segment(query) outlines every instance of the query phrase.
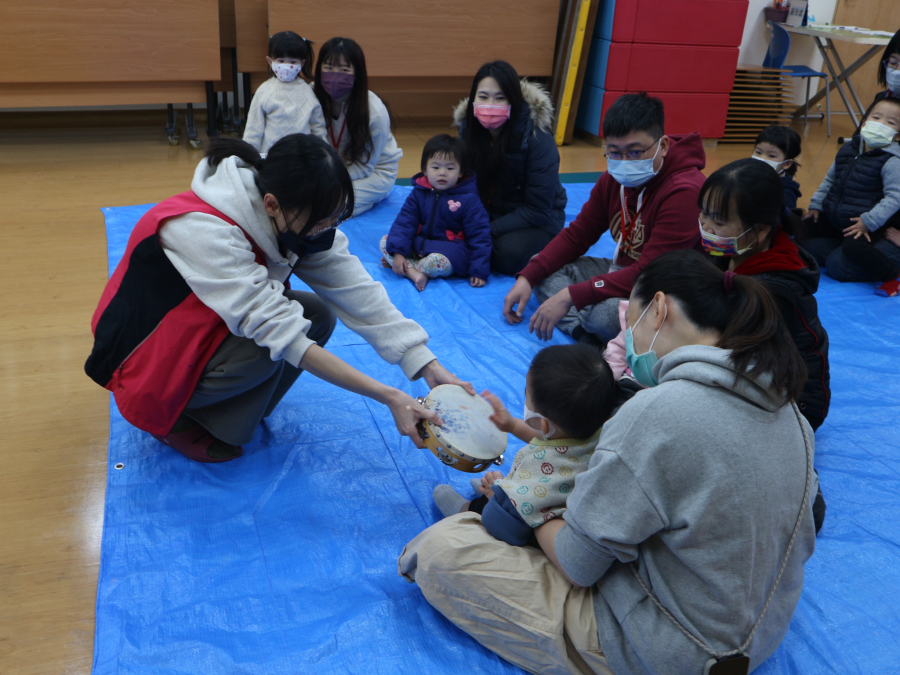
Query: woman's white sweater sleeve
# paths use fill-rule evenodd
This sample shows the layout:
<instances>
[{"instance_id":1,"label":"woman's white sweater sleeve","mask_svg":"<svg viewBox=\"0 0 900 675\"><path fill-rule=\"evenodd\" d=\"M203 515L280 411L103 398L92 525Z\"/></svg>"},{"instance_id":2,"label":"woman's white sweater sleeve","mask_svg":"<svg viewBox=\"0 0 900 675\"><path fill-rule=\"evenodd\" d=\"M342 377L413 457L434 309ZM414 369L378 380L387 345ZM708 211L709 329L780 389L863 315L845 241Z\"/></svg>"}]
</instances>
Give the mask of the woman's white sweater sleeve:
<instances>
[{"instance_id":1,"label":"woman's white sweater sleeve","mask_svg":"<svg viewBox=\"0 0 900 675\"><path fill-rule=\"evenodd\" d=\"M427 346L428 334L417 323L404 317L391 302L383 285L373 280L357 257L349 253L347 237L338 230L333 246L329 251L305 258L295 274L310 286L335 312L342 323L365 339L386 362L399 365L409 379L414 379L424 365L436 358Z\"/></svg>"},{"instance_id":2,"label":"woman's white sweater sleeve","mask_svg":"<svg viewBox=\"0 0 900 675\"><path fill-rule=\"evenodd\" d=\"M257 263L249 242L238 228L211 215L192 213L168 221L160 230L160 241L167 256L198 298L221 317L233 334L254 340L258 345L270 348L272 360L284 359L297 367L306 351L314 343L305 336L311 324L303 315L302 306L284 296L284 284L270 278L266 267Z\"/></svg>"}]
</instances>

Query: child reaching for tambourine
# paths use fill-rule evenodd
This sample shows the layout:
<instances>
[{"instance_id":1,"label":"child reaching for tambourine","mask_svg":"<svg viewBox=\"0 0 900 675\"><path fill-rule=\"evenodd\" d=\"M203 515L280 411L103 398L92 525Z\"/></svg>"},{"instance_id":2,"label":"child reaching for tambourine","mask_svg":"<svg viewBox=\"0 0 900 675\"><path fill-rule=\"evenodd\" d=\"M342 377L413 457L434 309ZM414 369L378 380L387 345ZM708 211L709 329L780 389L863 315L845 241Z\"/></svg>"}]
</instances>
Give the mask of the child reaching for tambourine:
<instances>
[{"instance_id":1,"label":"child reaching for tambourine","mask_svg":"<svg viewBox=\"0 0 900 675\"><path fill-rule=\"evenodd\" d=\"M486 391L481 394L493 407L494 413L490 418L500 430L512 434L527 444L516 456L512 468L506 477L495 471L488 472L480 479L472 479L478 498L468 501L448 485L438 485L434 492L435 502L445 517L464 511L481 513L483 526L496 538L516 546L528 545L534 528L564 513L566 500L574 485L575 476L588 469L603 423L610 418L618 402L618 391L611 369L596 346L577 343L546 347L534 357L526 377L524 420L513 417L496 395Z\"/></svg>"}]
</instances>

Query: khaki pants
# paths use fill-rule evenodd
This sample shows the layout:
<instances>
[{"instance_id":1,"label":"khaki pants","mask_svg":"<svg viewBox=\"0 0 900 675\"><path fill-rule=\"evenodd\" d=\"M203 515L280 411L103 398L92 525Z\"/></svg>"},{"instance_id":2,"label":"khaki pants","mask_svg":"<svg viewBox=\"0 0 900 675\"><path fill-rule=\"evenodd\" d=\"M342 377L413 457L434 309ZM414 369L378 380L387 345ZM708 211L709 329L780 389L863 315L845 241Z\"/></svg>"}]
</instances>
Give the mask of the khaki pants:
<instances>
[{"instance_id":1,"label":"khaki pants","mask_svg":"<svg viewBox=\"0 0 900 675\"><path fill-rule=\"evenodd\" d=\"M426 529L406 546L398 561L398 572L411 582L417 583L426 599L452 622L483 645L508 661L532 673L545 674L612 675L599 643L591 589L572 586L541 550L531 547L514 547L496 539L485 530L478 514L467 512L449 517Z\"/></svg>"}]
</instances>

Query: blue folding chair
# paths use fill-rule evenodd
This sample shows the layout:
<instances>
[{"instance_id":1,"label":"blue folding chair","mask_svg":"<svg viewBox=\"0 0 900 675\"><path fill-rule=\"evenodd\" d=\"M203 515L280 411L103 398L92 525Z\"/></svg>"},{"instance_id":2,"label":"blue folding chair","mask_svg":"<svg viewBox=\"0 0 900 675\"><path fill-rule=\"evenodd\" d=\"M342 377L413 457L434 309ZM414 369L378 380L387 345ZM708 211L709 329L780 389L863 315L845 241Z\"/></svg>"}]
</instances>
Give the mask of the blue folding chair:
<instances>
[{"instance_id":1,"label":"blue folding chair","mask_svg":"<svg viewBox=\"0 0 900 675\"><path fill-rule=\"evenodd\" d=\"M793 77L807 78L806 84L805 122L808 126L810 78L815 77L825 78L825 85L827 131L829 137L831 132L830 119L830 79L826 73L816 71L804 65L785 65L791 42L790 34L782 26L770 21L771 33L771 38L768 50L762 67L786 70Z\"/></svg>"}]
</instances>

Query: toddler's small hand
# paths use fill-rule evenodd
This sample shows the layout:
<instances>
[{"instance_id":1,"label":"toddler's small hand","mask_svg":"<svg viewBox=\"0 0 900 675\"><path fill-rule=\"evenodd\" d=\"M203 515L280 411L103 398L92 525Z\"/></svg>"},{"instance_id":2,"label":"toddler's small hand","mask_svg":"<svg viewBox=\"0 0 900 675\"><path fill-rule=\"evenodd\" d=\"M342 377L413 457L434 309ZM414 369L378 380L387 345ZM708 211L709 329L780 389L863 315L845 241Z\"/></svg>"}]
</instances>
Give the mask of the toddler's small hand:
<instances>
[{"instance_id":1,"label":"toddler's small hand","mask_svg":"<svg viewBox=\"0 0 900 675\"><path fill-rule=\"evenodd\" d=\"M486 285L486 280L474 276L470 278L470 285L473 287L482 287Z\"/></svg>"},{"instance_id":2,"label":"toddler's small hand","mask_svg":"<svg viewBox=\"0 0 900 675\"><path fill-rule=\"evenodd\" d=\"M486 389L480 395L487 400L493 408L494 412L489 418L495 425L500 430L507 433L511 431L514 425L515 420L505 407L498 397Z\"/></svg>"},{"instance_id":3,"label":"toddler's small hand","mask_svg":"<svg viewBox=\"0 0 900 675\"><path fill-rule=\"evenodd\" d=\"M406 274L408 264L405 257L401 254L397 254L393 256L392 269L394 273L400 276L405 276Z\"/></svg>"},{"instance_id":4,"label":"toddler's small hand","mask_svg":"<svg viewBox=\"0 0 900 675\"><path fill-rule=\"evenodd\" d=\"M811 209L803 216L803 220L807 220L811 219L813 222L817 222L821 211L815 209Z\"/></svg>"},{"instance_id":5,"label":"toddler's small hand","mask_svg":"<svg viewBox=\"0 0 900 675\"><path fill-rule=\"evenodd\" d=\"M482 493L490 499L493 495L492 487L495 481L503 478L503 473L496 471L489 471L481 479L481 486Z\"/></svg>"},{"instance_id":6,"label":"toddler's small hand","mask_svg":"<svg viewBox=\"0 0 900 675\"><path fill-rule=\"evenodd\" d=\"M857 239L861 236L865 236L867 241L871 242L871 238L868 229L861 218L851 218L851 225L843 230L845 238L851 236L855 239Z\"/></svg>"}]
</instances>

